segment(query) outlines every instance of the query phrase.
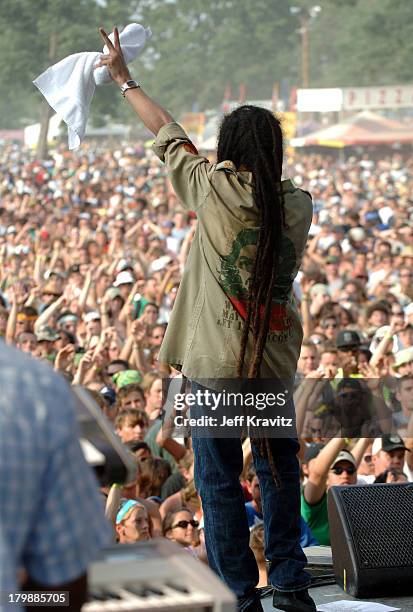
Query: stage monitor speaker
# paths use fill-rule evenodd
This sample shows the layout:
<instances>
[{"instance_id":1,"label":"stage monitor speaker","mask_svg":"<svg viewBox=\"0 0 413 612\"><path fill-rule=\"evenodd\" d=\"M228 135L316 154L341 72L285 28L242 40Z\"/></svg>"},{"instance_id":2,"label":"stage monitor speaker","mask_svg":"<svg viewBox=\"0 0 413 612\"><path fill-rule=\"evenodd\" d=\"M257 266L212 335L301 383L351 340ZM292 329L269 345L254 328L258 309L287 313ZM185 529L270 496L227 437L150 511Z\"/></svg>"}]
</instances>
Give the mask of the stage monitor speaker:
<instances>
[{"instance_id":1,"label":"stage monitor speaker","mask_svg":"<svg viewBox=\"0 0 413 612\"><path fill-rule=\"evenodd\" d=\"M328 508L333 565L337 582L346 592L355 597L374 597L404 594L413 594L413 483L402 483L398 484L383 484L355 486L331 487L328 497Z\"/></svg>"}]
</instances>

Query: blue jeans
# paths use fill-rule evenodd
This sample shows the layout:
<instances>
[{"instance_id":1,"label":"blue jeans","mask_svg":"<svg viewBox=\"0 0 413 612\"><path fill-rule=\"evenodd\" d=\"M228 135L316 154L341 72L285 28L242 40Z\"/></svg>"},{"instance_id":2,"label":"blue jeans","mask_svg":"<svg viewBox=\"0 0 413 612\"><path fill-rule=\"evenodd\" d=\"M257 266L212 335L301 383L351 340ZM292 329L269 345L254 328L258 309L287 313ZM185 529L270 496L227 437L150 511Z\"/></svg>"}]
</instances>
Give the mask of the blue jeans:
<instances>
[{"instance_id":1,"label":"blue jeans","mask_svg":"<svg viewBox=\"0 0 413 612\"><path fill-rule=\"evenodd\" d=\"M254 590L258 582L258 568L252 551L249 547L250 534L245 507L245 501L239 479L243 468L243 458L241 440L237 438L209 438L193 437L192 441L195 458L195 484L201 498L204 515L206 549L210 566L235 594L239 598L254 596ZM300 545L300 494L299 463L296 455L299 448L298 440L290 438L273 438L270 442L280 482L279 486L275 484L268 460L261 457L256 446L252 444L253 459L260 486L265 532L265 555L270 564L268 576L270 584L280 591L289 592L307 588L310 583L310 576L304 570L306 558ZM192 382L192 393L202 387Z\"/></svg>"}]
</instances>

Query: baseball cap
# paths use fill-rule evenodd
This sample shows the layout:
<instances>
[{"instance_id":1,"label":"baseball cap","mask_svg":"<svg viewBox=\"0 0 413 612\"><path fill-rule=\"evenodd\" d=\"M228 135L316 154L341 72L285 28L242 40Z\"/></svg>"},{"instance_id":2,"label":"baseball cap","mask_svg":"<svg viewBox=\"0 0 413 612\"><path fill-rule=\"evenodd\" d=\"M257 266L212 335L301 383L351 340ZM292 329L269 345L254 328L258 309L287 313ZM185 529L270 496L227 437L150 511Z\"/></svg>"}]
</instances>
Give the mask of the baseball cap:
<instances>
[{"instance_id":1,"label":"baseball cap","mask_svg":"<svg viewBox=\"0 0 413 612\"><path fill-rule=\"evenodd\" d=\"M37 341L39 342L46 341L52 342L57 340L60 338L59 334L55 331L49 326L42 326L36 334Z\"/></svg>"},{"instance_id":2,"label":"baseball cap","mask_svg":"<svg viewBox=\"0 0 413 612\"><path fill-rule=\"evenodd\" d=\"M113 300L118 297L122 298L122 296L120 290L116 287L109 287L106 291L105 295L109 300Z\"/></svg>"},{"instance_id":3,"label":"baseball cap","mask_svg":"<svg viewBox=\"0 0 413 612\"><path fill-rule=\"evenodd\" d=\"M329 287L325 284L321 283L317 283L311 287L310 292L311 297L313 297L320 294L323 295L329 295L330 293Z\"/></svg>"},{"instance_id":4,"label":"baseball cap","mask_svg":"<svg viewBox=\"0 0 413 612\"><path fill-rule=\"evenodd\" d=\"M404 310L404 314L408 317L413 314L413 302L411 302Z\"/></svg>"},{"instance_id":5,"label":"baseball cap","mask_svg":"<svg viewBox=\"0 0 413 612\"><path fill-rule=\"evenodd\" d=\"M52 295L56 297L60 297L62 294L62 292L61 291L57 291L51 284L48 284L43 287L42 292L41 290L42 295Z\"/></svg>"},{"instance_id":6,"label":"baseball cap","mask_svg":"<svg viewBox=\"0 0 413 612\"><path fill-rule=\"evenodd\" d=\"M87 313L83 316L85 324L95 320L100 320L101 318L101 316L99 312L97 311L91 311Z\"/></svg>"},{"instance_id":7,"label":"baseball cap","mask_svg":"<svg viewBox=\"0 0 413 612\"><path fill-rule=\"evenodd\" d=\"M356 461L354 457L350 451L346 450L342 450L337 456L331 466L332 468L338 463L341 461L345 461L350 462L357 470L357 466Z\"/></svg>"},{"instance_id":8,"label":"baseball cap","mask_svg":"<svg viewBox=\"0 0 413 612\"><path fill-rule=\"evenodd\" d=\"M395 362L393 365L393 369L397 370L401 365L404 365L413 361L413 346L402 350L398 351L395 356Z\"/></svg>"},{"instance_id":9,"label":"baseball cap","mask_svg":"<svg viewBox=\"0 0 413 612\"><path fill-rule=\"evenodd\" d=\"M339 264L340 262L340 258L336 256L331 255L327 257L326 262L326 263L330 264Z\"/></svg>"},{"instance_id":10,"label":"baseball cap","mask_svg":"<svg viewBox=\"0 0 413 612\"><path fill-rule=\"evenodd\" d=\"M138 370L134 370L128 369L130 370L126 370L118 372L112 377L118 389L120 389L130 384L137 383L139 384L142 380L142 375Z\"/></svg>"},{"instance_id":11,"label":"baseball cap","mask_svg":"<svg viewBox=\"0 0 413 612\"><path fill-rule=\"evenodd\" d=\"M66 323L70 322L75 323L78 321L78 316L74 313L70 312L66 311L68 312L62 313L62 314L57 321L58 325L63 325Z\"/></svg>"},{"instance_id":12,"label":"baseball cap","mask_svg":"<svg viewBox=\"0 0 413 612\"><path fill-rule=\"evenodd\" d=\"M53 276L53 275L63 279L65 278L65 274L61 272L58 270L52 269L48 269L44 274L44 279L47 280Z\"/></svg>"},{"instance_id":13,"label":"baseball cap","mask_svg":"<svg viewBox=\"0 0 413 612\"><path fill-rule=\"evenodd\" d=\"M361 340L359 335L356 331L352 330L341 330L337 336L336 342L336 346L338 349L346 347L357 347L361 345Z\"/></svg>"},{"instance_id":14,"label":"baseball cap","mask_svg":"<svg viewBox=\"0 0 413 612\"><path fill-rule=\"evenodd\" d=\"M324 446L323 444L319 443L312 443L306 448L302 462L304 464L308 464L311 460L316 458L321 450Z\"/></svg>"},{"instance_id":15,"label":"baseball cap","mask_svg":"<svg viewBox=\"0 0 413 612\"><path fill-rule=\"evenodd\" d=\"M355 241L361 241L365 239L366 235L364 229L360 227L355 227L349 230L349 237Z\"/></svg>"},{"instance_id":16,"label":"baseball cap","mask_svg":"<svg viewBox=\"0 0 413 612\"><path fill-rule=\"evenodd\" d=\"M387 434L375 439L372 446L372 455L375 455L381 450L388 452L398 449L406 450L410 452L406 447L402 438L397 434Z\"/></svg>"},{"instance_id":17,"label":"baseball cap","mask_svg":"<svg viewBox=\"0 0 413 612\"><path fill-rule=\"evenodd\" d=\"M363 388L361 384L360 380L359 380L355 378L344 378L339 381L339 382L337 386L337 392L340 392L343 388L347 388L352 389L359 392L363 391Z\"/></svg>"},{"instance_id":18,"label":"baseball cap","mask_svg":"<svg viewBox=\"0 0 413 612\"><path fill-rule=\"evenodd\" d=\"M135 280L133 275L132 275L130 271L126 270L124 271L119 272L114 283L113 282L114 287L119 287L120 285L127 284L134 284Z\"/></svg>"},{"instance_id":19,"label":"baseball cap","mask_svg":"<svg viewBox=\"0 0 413 612\"><path fill-rule=\"evenodd\" d=\"M100 390L100 393L109 405L110 406L112 406L116 401L116 394L115 392L112 388L105 386Z\"/></svg>"}]
</instances>

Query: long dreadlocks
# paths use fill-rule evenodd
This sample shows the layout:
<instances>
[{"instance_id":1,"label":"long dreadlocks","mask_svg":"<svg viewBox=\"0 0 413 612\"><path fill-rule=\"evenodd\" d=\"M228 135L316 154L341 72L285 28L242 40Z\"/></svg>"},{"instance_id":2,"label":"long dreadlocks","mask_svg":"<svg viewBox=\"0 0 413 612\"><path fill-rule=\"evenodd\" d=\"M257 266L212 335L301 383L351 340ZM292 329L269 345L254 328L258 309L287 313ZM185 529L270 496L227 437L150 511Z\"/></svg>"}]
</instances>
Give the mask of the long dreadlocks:
<instances>
[{"instance_id":1,"label":"long dreadlocks","mask_svg":"<svg viewBox=\"0 0 413 612\"><path fill-rule=\"evenodd\" d=\"M285 219L283 195L280 187L283 156L283 142L280 122L269 110L249 105L243 105L225 117L222 123L218 140L217 161L231 160L239 170L242 167L252 172L252 188L253 198L259 212L259 234L249 286L246 314L244 321L237 370L237 376L241 378L244 370L246 351L250 330L252 334L252 355L247 371L247 378L259 378L264 349L269 329L273 286L276 278ZM277 472L268 438L259 438L252 441L258 446L261 455L268 458L274 478L278 484Z\"/></svg>"}]
</instances>

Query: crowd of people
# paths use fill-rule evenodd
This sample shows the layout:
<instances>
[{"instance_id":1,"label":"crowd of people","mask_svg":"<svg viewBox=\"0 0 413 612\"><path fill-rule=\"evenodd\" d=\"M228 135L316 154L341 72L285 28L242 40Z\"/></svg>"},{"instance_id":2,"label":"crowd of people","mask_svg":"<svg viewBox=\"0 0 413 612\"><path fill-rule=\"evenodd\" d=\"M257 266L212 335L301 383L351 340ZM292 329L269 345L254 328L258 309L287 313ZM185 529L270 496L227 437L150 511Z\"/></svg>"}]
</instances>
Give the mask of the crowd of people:
<instances>
[{"instance_id":1,"label":"crowd of people","mask_svg":"<svg viewBox=\"0 0 413 612\"><path fill-rule=\"evenodd\" d=\"M194 483L191 439L175 440L172 427L164 423L162 381L176 373L157 359L197 224L196 214L183 210L168 180L164 166L150 148L138 144L109 149L101 144L87 143L74 153L57 147L46 162L37 160L34 153L14 144L0 148L0 333L5 341L49 364L72 384L86 387L113 425L114 430L136 459L136 481L124 487L116 484L102 491L116 539L121 543L165 537L175 541L206 562L201 505ZM295 153L288 160L284 174L313 196L314 214L302 267L294 283L295 297L302 314L304 339L297 371L295 393L302 474L302 545L330 544L326 494L330 486L413 480L413 190L412 183L413 157L389 151L378 158L364 154L343 160L319 154ZM260 567L260 584L266 584L261 498L258 479L251 464L249 440L244 441L244 471L241 478L251 536L251 545Z\"/></svg>"}]
</instances>

